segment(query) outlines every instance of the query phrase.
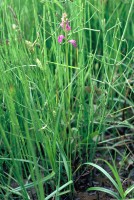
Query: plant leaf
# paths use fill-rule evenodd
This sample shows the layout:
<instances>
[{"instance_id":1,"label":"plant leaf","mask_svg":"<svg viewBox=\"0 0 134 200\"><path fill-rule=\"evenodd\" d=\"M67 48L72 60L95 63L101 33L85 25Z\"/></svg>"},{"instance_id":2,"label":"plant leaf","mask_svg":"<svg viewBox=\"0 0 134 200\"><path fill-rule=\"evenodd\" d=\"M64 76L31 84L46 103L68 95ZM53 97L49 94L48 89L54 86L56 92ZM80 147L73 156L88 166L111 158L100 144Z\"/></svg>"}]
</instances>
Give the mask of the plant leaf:
<instances>
[{"instance_id":1,"label":"plant leaf","mask_svg":"<svg viewBox=\"0 0 134 200\"><path fill-rule=\"evenodd\" d=\"M117 193L114 192L108 189L107 189L100 187L92 187L87 190L88 191L99 191L107 193L114 197L118 200L120 199Z\"/></svg>"},{"instance_id":2,"label":"plant leaf","mask_svg":"<svg viewBox=\"0 0 134 200\"><path fill-rule=\"evenodd\" d=\"M103 159L98 159L101 160L107 164L111 170L115 178L118 185L118 192L119 192L121 197L124 198L124 193L121 181L120 182L120 177L117 170L115 164L114 167L108 162L107 161Z\"/></svg>"},{"instance_id":3,"label":"plant leaf","mask_svg":"<svg viewBox=\"0 0 134 200\"><path fill-rule=\"evenodd\" d=\"M52 178L55 174L55 172L53 172L41 180L39 181L34 182L25 184L24 186L26 189L36 186L34 185L38 185L41 181L42 183L47 181ZM22 187L18 187L14 189L12 189L12 192L17 192L22 190Z\"/></svg>"},{"instance_id":4,"label":"plant leaf","mask_svg":"<svg viewBox=\"0 0 134 200\"><path fill-rule=\"evenodd\" d=\"M126 198L126 196L133 190L134 190L134 185L131 186L126 190L124 194Z\"/></svg>"},{"instance_id":5,"label":"plant leaf","mask_svg":"<svg viewBox=\"0 0 134 200\"><path fill-rule=\"evenodd\" d=\"M57 194L55 193L57 193L69 185L73 183L72 179L71 181L68 182L59 188L57 189L45 198L45 200L47 200L51 198ZM61 194L60 193L60 195L61 195Z\"/></svg>"},{"instance_id":6,"label":"plant leaf","mask_svg":"<svg viewBox=\"0 0 134 200\"><path fill-rule=\"evenodd\" d=\"M96 168L102 172L113 184L118 191L119 189L119 187L112 177L101 167L93 163L87 162L89 163L84 163L90 165Z\"/></svg>"}]
</instances>

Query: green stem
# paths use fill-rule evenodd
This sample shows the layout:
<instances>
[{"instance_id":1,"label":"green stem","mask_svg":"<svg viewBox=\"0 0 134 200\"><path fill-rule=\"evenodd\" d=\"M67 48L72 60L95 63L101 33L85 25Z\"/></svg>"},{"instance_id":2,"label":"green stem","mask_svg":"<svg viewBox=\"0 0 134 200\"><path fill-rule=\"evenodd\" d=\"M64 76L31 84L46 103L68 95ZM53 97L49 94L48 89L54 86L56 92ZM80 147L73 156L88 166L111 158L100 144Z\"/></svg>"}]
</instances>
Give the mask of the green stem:
<instances>
[{"instance_id":1,"label":"green stem","mask_svg":"<svg viewBox=\"0 0 134 200\"><path fill-rule=\"evenodd\" d=\"M65 60L66 64L66 68L67 70L66 69L67 75L67 84L69 84L69 76L68 63L68 45L67 36L67 32L65 32L66 43L65 47L66 55L66 62Z\"/></svg>"}]
</instances>

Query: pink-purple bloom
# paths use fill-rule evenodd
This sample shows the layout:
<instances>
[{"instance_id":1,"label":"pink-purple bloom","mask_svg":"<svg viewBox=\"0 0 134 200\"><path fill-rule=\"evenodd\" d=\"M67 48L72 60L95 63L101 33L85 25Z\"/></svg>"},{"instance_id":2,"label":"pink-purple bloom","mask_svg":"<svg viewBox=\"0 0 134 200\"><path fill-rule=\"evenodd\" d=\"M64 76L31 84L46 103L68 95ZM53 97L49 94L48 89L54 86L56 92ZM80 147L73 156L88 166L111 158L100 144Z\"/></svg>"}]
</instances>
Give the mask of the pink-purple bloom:
<instances>
[{"instance_id":1,"label":"pink-purple bloom","mask_svg":"<svg viewBox=\"0 0 134 200\"><path fill-rule=\"evenodd\" d=\"M67 40L68 35L68 31L72 30L71 29L70 24L69 26L69 21L67 17L67 14L65 13L63 13L61 20L61 21L60 25L66 34L65 33L65 37L64 35L59 35L58 37L58 41L60 44L64 41L62 40L65 39ZM72 39L72 40L67 41L72 44L76 49L77 46L76 41Z\"/></svg>"},{"instance_id":2,"label":"pink-purple bloom","mask_svg":"<svg viewBox=\"0 0 134 200\"><path fill-rule=\"evenodd\" d=\"M66 24L66 30L69 31L71 30L71 27L69 25L69 21L67 21Z\"/></svg>"},{"instance_id":3,"label":"pink-purple bloom","mask_svg":"<svg viewBox=\"0 0 134 200\"><path fill-rule=\"evenodd\" d=\"M58 42L61 43L62 43L62 42L65 37L64 35L59 35L58 38Z\"/></svg>"},{"instance_id":4,"label":"pink-purple bloom","mask_svg":"<svg viewBox=\"0 0 134 200\"><path fill-rule=\"evenodd\" d=\"M67 14L65 13L63 13L61 20L61 24L60 25L63 29L65 31L70 31L71 29L70 24L69 26L69 22L67 18Z\"/></svg>"},{"instance_id":5,"label":"pink-purple bloom","mask_svg":"<svg viewBox=\"0 0 134 200\"><path fill-rule=\"evenodd\" d=\"M77 47L76 41L74 40L70 40L67 42L71 43L74 47Z\"/></svg>"},{"instance_id":6,"label":"pink-purple bloom","mask_svg":"<svg viewBox=\"0 0 134 200\"><path fill-rule=\"evenodd\" d=\"M70 24L69 26L69 21L67 19L66 21L62 21L60 25L63 29L65 31L70 31L71 29Z\"/></svg>"}]
</instances>

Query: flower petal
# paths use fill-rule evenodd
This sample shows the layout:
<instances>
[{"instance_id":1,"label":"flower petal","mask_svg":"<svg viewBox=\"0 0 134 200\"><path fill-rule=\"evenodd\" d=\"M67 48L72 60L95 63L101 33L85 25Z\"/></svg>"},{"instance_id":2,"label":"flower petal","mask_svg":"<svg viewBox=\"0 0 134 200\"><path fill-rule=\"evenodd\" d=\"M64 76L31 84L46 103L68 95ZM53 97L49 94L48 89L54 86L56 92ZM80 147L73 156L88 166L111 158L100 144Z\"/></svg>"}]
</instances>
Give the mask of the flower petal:
<instances>
[{"instance_id":1,"label":"flower petal","mask_svg":"<svg viewBox=\"0 0 134 200\"><path fill-rule=\"evenodd\" d=\"M71 29L70 25L69 27L69 22L67 20L66 25L66 31L70 31Z\"/></svg>"},{"instance_id":2,"label":"flower petal","mask_svg":"<svg viewBox=\"0 0 134 200\"><path fill-rule=\"evenodd\" d=\"M64 22L63 20L60 24L61 27L64 28Z\"/></svg>"},{"instance_id":3,"label":"flower petal","mask_svg":"<svg viewBox=\"0 0 134 200\"><path fill-rule=\"evenodd\" d=\"M76 41L74 40L69 40L68 42L72 44L76 49L77 46Z\"/></svg>"},{"instance_id":4,"label":"flower petal","mask_svg":"<svg viewBox=\"0 0 134 200\"><path fill-rule=\"evenodd\" d=\"M70 24L69 26L69 21L67 19L66 21L62 20L62 23L61 21L60 25L63 29L65 31L70 31L71 29Z\"/></svg>"},{"instance_id":5,"label":"flower petal","mask_svg":"<svg viewBox=\"0 0 134 200\"><path fill-rule=\"evenodd\" d=\"M59 35L58 38L58 42L61 43L62 43L62 40L66 37L63 35Z\"/></svg>"}]
</instances>

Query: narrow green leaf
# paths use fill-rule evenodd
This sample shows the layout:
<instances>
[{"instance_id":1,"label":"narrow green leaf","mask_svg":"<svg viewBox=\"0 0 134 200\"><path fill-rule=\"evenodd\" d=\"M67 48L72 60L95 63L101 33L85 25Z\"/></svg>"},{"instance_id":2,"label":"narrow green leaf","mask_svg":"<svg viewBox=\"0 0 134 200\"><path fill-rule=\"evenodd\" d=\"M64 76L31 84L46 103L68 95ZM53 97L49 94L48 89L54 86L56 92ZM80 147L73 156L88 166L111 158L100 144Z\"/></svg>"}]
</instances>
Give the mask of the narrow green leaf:
<instances>
[{"instance_id":1,"label":"narrow green leaf","mask_svg":"<svg viewBox=\"0 0 134 200\"><path fill-rule=\"evenodd\" d=\"M118 200L120 199L117 193L114 192L108 189L107 189L100 187L92 187L87 190L88 191L99 191L107 193L114 197Z\"/></svg>"},{"instance_id":2,"label":"narrow green leaf","mask_svg":"<svg viewBox=\"0 0 134 200\"><path fill-rule=\"evenodd\" d=\"M59 188L57 189L45 198L45 200L47 200L51 198L56 195L56 193L60 191L69 185L73 183L72 179L71 181L68 182Z\"/></svg>"},{"instance_id":3,"label":"narrow green leaf","mask_svg":"<svg viewBox=\"0 0 134 200\"><path fill-rule=\"evenodd\" d=\"M76 70L80 69L80 68L73 66L69 66L71 65L65 66L67 65L59 63L48 61L46 62L48 63L60 66L65 67L71 68L74 69L78 69Z\"/></svg>"},{"instance_id":4,"label":"narrow green leaf","mask_svg":"<svg viewBox=\"0 0 134 200\"><path fill-rule=\"evenodd\" d=\"M126 196L133 190L134 190L134 185L131 186L126 190L124 194L126 198Z\"/></svg>"},{"instance_id":5,"label":"narrow green leaf","mask_svg":"<svg viewBox=\"0 0 134 200\"><path fill-rule=\"evenodd\" d=\"M121 197L124 198L124 193L122 185L120 178L120 177L117 170L115 164L114 167L108 162L107 161L103 159L98 159L101 160L107 164L111 170L115 178L118 185L118 192L119 192Z\"/></svg>"},{"instance_id":6,"label":"narrow green leaf","mask_svg":"<svg viewBox=\"0 0 134 200\"><path fill-rule=\"evenodd\" d=\"M2 185L0 185L0 188L4 190L10 192L8 193L13 193L17 195L22 196L22 194L17 191L14 191L11 187L9 188L8 186L6 187Z\"/></svg>"},{"instance_id":7,"label":"narrow green leaf","mask_svg":"<svg viewBox=\"0 0 134 200\"><path fill-rule=\"evenodd\" d=\"M24 187L27 189L35 186L42 182L43 183L47 181L52 178L55 174L55 172L53 172L41 180L39 181L34 182L25 184ZM17 192L22 190L22 187L18 187L14 189L12 189L13 192Z\"/></svg>"},{"instance_id":8,"label":"narrow green leaf","mask_svg":"<svg viewBox=\"0 0 134 200\"><path fill-rule=\"evenodd\" d=\"M69 181L70 172L69 174L69 169L67 161L67 158L65 153L63 149L62 147L61 149L61 147L58 143L57 141L57 146L59 150L64 163L64 167L65 167L68 179Z\"/></svg>"},{"instance_id":9,"label":"narrow green leaf","mask_svg":"<svg viewBox=\"0 0 134 200\"><path fill-rule=\"evenodd\" d=\"M62 10L63 8L60 3L56 0L54 0L53 4L54 3L56 3ZM42 1L40 2L45 4L46 2L46 0L40 0Z\"/></svg>"},{"instance_id":10,"label":"narrow green leaf","mask_svg":"<svg viewBox=\"0 0 134 200\"><path fill-rule=\"evenodd\" d=\"M96 168L102 172L113 184L118 191L119 189L119 188L117 184L111 176L101 167L93 163L87 162L89 163L85 163L85 164L90 165Z\"/></svg>"}]
</instances>

